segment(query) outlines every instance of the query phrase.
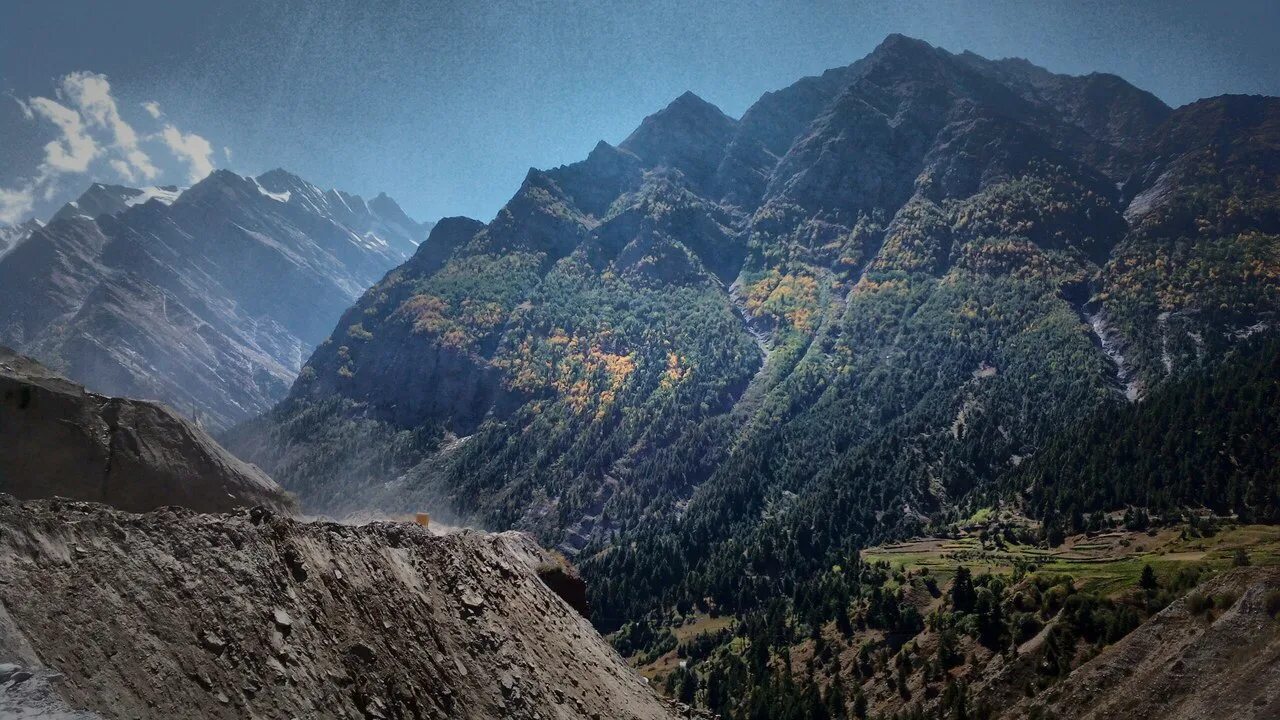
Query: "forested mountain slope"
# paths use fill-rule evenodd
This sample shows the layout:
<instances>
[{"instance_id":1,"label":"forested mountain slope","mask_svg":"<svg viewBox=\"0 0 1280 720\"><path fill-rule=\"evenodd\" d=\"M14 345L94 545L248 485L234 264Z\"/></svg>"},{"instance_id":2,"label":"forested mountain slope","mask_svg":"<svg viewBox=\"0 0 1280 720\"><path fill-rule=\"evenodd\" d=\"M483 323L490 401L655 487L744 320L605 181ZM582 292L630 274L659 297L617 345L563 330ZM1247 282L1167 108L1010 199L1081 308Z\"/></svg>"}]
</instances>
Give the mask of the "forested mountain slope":
<instances>
[{"instance_id":1,"label":"forested mountain slope","mask_svg":"<svg viewBox=\"0 0 1280 720\"><path fill-rule=\"evenodd\" d=\"M497 527L525 527L580 558L606 630L673 606L750 614L782 600L820 621L839 606L829 573L869 541L947 525L993 494L1034 514L1050 507L1007 478L1047 443L1103 412L1118 412L1185 373L1212 366L1247 334L1269 333L1280 298L1280 247L1276 195L1280 174L1280 100L1221 96L1174 110L1115 76L1060 77L1021 61L991 61L892 35L867 58L765 96L736 121L690 93L650 117L617 147L602 142L580 163L530 174L494 221L444 220L413 257L364 294L307 363L288 398L267 415L232 432L227 440L319 511L425 506ZM1178 490L1166 502L1199 502L1196 492Z\"/></svg>"},{"instance_id":2,"label":"forested mountain slope","mask_svg":"<svg viewBox=\"0 0 1280 720\"><path fill-rule=\"evenodd\" d=\"M218 430L262 412L283 396L305 358L331 328L335 317L382 274L411 255L429 228L410 221L385 195L368 202L341 191L325 191L277 169L254 179L219 170L187 190L170 187L140 189L98 184L58 211L47 226L28 228L26 237L0 258L0 341L30 354L91 389L108 394L160 400Z\"/></svg>"},{"instance_id":3,"label":"forested mountain slope","mask_svg":"<svg viewBox=\"0 0 1280 720\"><path fill-rule=\"evenodd\" d=\"M1185 507L1201 508L1255 522L1280 523L1280 344L1274 334L1264 334L1241 342L1220 366L1185 373L1154 390L1142 403L1122 406L1107 405L1087 420L1061 432L1039 448L1029 460L1007 475L1005 492L1022 490L1030 508L1067 531L1084 531L1087 514L1131 505L1167 515Z\"/></svg>"}]
</instances>

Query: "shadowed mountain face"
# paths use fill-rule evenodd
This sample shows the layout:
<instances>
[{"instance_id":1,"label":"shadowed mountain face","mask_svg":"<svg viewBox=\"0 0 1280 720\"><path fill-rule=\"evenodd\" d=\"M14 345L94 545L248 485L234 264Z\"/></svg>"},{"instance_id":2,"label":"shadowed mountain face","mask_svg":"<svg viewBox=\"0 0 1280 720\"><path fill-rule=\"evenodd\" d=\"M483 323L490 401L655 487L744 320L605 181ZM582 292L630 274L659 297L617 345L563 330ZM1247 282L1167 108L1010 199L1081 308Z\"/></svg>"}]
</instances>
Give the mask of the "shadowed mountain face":
<instances>
[{"instance_id":1,"label":"shadowed mountain face","mask_svg":"<svg viewBox=\"0 0 1280 720\"><path fill-rule=\"evenodd\" d=\"M742 610L811 588L862 543L946 521L1001 490L1005 477L1042 444L1102 409L1123 407L1184 372L1211 365L1247 334L1269 331L1280 302L1276 188L1280 174L1280 100L1218 97L1173 110L1114 76L1062 77L1023 62L956 54L892 35L871 56L764 96L737 121L689 93L648 118L617 148L601 142L583 162L530 174L507 206L487 225L462 218L441 222L415 256L364 294L307 362L287 399L263 418L232 431L228 441L320 511L426 506L497 526L533 529L544 540L580 556L605 626L682 602ZM1049 520L1068 510L1047 500L1025 512ZM1103 500L1090 496L1070 499L1086 512ZM1243 499L1237 511L1274 511ZM1016 487L1001 498L1024 501Z\"/></svg>"},{"instance_id":2,"label":"shadowed mountain face","mask_svg":"<svg viewBox=\"0 0 1280 720\"><path fill-rule=\"evenodd\" d=\"M388 197L380 196L370 203L342 191L324 191L278 169L255 180L219 170L189 189L151 188L145 190L96 184L0 259L0 340L32 355L98 392L160 400L214 428L223 428L261 412L283 396L305 357L330 331L344 308L387 270L409 257L429 228L410 221Z\"/></svg>"}]
</instances>

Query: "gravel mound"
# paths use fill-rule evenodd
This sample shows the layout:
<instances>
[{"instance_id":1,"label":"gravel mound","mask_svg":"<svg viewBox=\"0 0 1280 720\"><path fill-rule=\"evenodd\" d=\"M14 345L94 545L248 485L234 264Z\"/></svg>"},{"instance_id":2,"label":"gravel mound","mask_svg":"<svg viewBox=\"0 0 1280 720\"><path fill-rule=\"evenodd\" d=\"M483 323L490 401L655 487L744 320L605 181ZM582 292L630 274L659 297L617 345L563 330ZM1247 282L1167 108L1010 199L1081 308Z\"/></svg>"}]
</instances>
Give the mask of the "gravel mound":
<instances>
[{"instance_id":1,"label":"gravel mound","mask_svg":"<svg viewBox=\"0 0 1280 720\"><path fill-rule=\"evenodd\" d=\"M412 524L379 522L361 526L299 521L261 508L224 515L206 515L175 508L133 515L95 504L58 500L23 502L0 495L0 659L56 675L57 695L71 707L113 718L546 718L667 719L684 714L665 703L624 663L582 616L538 577L557 561L522 534L466 531L438 536Z\"/></svg>"}]
</instances>

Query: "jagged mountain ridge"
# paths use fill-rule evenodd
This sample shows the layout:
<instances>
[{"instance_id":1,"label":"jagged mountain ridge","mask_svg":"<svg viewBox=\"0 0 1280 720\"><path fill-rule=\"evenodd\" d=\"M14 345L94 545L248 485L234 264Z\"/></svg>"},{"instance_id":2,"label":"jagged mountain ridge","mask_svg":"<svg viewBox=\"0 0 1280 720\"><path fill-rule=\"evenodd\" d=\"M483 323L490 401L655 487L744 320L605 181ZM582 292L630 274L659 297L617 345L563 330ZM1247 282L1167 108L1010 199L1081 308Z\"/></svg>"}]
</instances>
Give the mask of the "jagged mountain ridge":
<instances>
[{"instance_id":1,"label":"jagged mountain ridge","mask_svg":"<svg viewBox=\"0 0 1280 720\"><path fill-rule=\"evenodd\" d=\"M147 202L153 199L165 205L171 205L184 190L174 186L161 186L145 188L134 188L112 184L94 183L75 200L68 202L51 217L50 222L75 218L94 220L100 216L117 214L132 206Z\"/></svg>"},{"instance_id":2,"label":"jagged mountain ridge","mask_svg":"<svg viewBox=\"0 0 1280 720\"><path fill-rule=\"evenodd\" d=\"M1017 61L987 61L893 35L866 59L765 96L737 122L691 94L680 97L616 147L601 142L582 163L530 173L512 200L488 226L462 220L440 226L415 257L365 294L308 362L288 399L266 417L231 433L232 446L268 469L314 507L340 512L363 506L435 505L500 526L522 526L582 557L597 599L616 618L631 618L678 601L745 609L794 592L871 538L905 533L954 516L1046 440L1103 406L1125 404L1183 369L1220 358L1244 330L1268 324L1279 303L1272 195L1278 179L1274 98L1214 98L1174 110L1112 75L1067 79ZM1238 124L1223 130L1211 120L1225 112ZM1236 178L1214 196L1212 178Z\"/></svg>"},{"instance_id":3,"label":"jagged mountain ridge","mask_svg":"<svg viewBox=\"0 0 1280 720\"><path fill-rule=\"evenodd\" d=\"M341 310L389 269L410 256L429 227L412 222L388 197L380 196L371 203L340 191L323 191L283 170L272 171L255 180L220 169L190 188L134 189L97 183L0 260L0 339L38 358L94 390L114 395L158 399L218 430L262 411L283 396L306 355L327 333Z\"/></svg>"}]
</instances>

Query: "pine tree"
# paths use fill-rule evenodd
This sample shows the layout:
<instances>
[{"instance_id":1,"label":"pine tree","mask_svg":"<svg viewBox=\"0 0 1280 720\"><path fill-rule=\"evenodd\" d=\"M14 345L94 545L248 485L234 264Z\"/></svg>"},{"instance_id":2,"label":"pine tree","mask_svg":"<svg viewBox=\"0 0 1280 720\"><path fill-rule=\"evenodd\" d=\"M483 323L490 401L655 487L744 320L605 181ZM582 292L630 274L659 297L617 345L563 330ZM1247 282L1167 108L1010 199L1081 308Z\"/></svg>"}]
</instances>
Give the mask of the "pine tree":
<instances>
[{"instance_id":1,"label":"pine tree","mask_svg":"<svg viewBox=\"0 0 1280 720\"><path fill-rule=\"evenodd\" d=\"M839 675L837 674L827 692L825 700L827 713L831 720L846 720L847 716L844 691L842 682Z\"/></svg>"},{"instance_id":2,"label":"pine tree","mask_svg":"<svg viewBox=\"0 0 1280 720\"><path fill-rule=\"evenodd\" d=\"M1139 583L1139 586L1144 590L1149 592L1154 591L1159 586L1154 571L1150 565L1144 565Z\"/></svg>"},{"instance_id":3,"label":"pine tree","mask_svg":"<svg viewBox=\"0 0 1280 720\"><path fill-rule=\"evenodd\" d=\"M860 720L864 720L867 716L868 702L860 686L856 692L853 704L853 709L854 717Z\"/></svg>"},{"instance_id":4,"label":"pine tree","mask_svg":"<svg viewBox=\"0 0 1280 720\"><path fill-rule=\"evenodd\" d=\"M961 566L956 569L956 575L951 588L951 595L953 607L959 611L968 612L973 609L976 598L976 593L974 588L970 571L967 567Z\"/></svg>"}]
</instances>

